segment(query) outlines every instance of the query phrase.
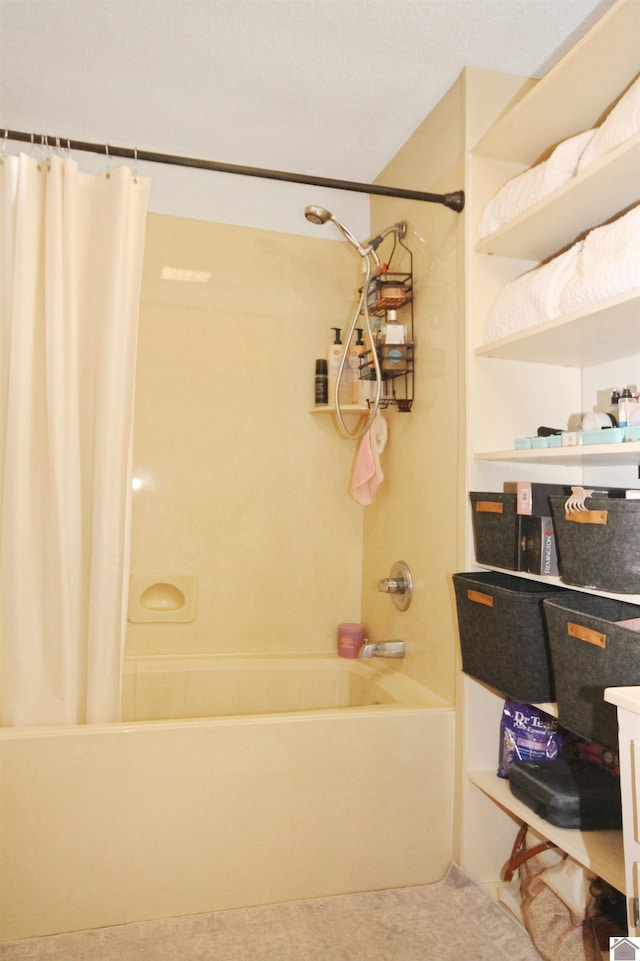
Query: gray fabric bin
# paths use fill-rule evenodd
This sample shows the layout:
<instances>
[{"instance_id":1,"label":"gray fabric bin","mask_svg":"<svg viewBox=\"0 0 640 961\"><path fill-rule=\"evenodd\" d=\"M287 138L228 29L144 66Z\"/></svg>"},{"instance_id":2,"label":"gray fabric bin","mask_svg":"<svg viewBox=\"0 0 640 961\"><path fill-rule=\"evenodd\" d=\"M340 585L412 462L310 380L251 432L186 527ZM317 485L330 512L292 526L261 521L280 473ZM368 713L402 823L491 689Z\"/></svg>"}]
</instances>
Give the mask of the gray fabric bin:
<instances>
[{"instance_id":1,"label":"gray fabric bin","mask_svg":"<svg viewBox=\"0 0 640 961\"><path fill-rule=\"evenodd\" d=\"M515 493L479 492L470 492L475 558L478 563L513 570L518 569L518 528L517 497Z\"/></svg>"},{"instance_id":2,"label":"gray fabric bin","mask_svg":"<svg viewBox=\"0 0 640 961\"><path fill-rule=\"evenodd\" d=\"M565 512L564 505L566 498L559 496L550 496L560 573L564 583L615 593L640 594L640 501L620 498L586 498L586 511Z\"/></svg>"},{"instance_id":3,"label":"gray fabric bin","mask_svg":"<svg viewBox=\"0 0 640 961\"><path fill-rule=\"evenodd\" d=\"M616 706L604 701L604 688L640 684L640 632L616 622L640 618L640 606L615 599L574 592L564 591L560 597L545 599L543 607L548 630L559 720L562 725L582 737L617 751L618 733Z\"/></svg>"},{"instance_id":4,"label":"gray fabric bin","mask_svg":"<svg viewBox=\"0 0 640 961\"><path fill-rule=\"evenodd\" d=\"M554 701L554 686L548 642L542 608L542 599L563 593L563 589L498 572L472 572L453 574L463 667L464 672L514 699L531 703Z\"/></svg>"}]
</instances>

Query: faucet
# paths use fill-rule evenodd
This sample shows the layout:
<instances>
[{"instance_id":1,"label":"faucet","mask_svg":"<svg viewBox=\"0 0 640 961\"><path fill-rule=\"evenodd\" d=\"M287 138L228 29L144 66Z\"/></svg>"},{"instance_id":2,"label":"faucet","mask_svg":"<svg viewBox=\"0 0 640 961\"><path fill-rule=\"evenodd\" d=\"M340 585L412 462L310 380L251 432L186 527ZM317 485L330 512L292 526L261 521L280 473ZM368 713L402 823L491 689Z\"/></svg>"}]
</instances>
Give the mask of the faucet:
<instances>
[{"instance_id":1,"label":"faucet","mask_svg":"<svg viewBox=\"0 0 640 961\"><path fill-rule=\"evenodd\" d=\"M404 641L400 640L394 640L392 641L383 641L375 643L367 643L362 646L360 650L360 657L366 659L374 657L397 658L402 658L405 656L406 646Z\"/></svg>"}]
</instances>

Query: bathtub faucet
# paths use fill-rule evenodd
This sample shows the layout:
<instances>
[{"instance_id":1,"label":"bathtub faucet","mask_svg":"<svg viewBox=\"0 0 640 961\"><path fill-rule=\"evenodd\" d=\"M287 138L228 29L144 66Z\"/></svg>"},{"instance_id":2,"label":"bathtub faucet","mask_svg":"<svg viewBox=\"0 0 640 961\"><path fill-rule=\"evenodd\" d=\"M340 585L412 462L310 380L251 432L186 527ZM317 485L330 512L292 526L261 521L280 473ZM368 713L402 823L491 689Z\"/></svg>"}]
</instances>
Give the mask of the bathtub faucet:
<instances>
[{"instance_id":1,"label":"bathtub faucet","mask_svg":"<svg viewBox=\"0 0 640 961\"><path fill-rule=\"evenodd\" d=\"M397 658L404 658L406 649L405 642L401 640L395 640L391 641L385 641L374 643L365 643L360 650L360 657L366 659L374 657Z\"/></svg>"}]
</instances>

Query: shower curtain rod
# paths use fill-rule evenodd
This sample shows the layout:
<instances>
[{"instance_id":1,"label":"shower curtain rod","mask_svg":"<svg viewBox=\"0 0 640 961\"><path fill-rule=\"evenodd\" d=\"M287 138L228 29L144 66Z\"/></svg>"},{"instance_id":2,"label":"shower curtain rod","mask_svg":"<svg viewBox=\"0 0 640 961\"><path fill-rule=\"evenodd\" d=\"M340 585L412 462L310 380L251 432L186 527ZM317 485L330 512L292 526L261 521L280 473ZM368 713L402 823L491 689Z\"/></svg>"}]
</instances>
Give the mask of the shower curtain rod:
<instances>
[{"instance_id":1,"label":"shower curtain rod","mask_svg":"<svg viewBox=\"0 0 640 961\"><path fill-rule=\"evenodd\" d=\"M30 143L36 146L56 149L61 148L103 154L107 157L118 157L136 161L152 162L252 177L275 180L377 195L435 203L439 203L457 212L464 208L465 198L463 191L441 194L321 177L263 168L225 163L143 150L92 143L64 138L5 130L3 139Z\"/></svg>"}]
</instances>

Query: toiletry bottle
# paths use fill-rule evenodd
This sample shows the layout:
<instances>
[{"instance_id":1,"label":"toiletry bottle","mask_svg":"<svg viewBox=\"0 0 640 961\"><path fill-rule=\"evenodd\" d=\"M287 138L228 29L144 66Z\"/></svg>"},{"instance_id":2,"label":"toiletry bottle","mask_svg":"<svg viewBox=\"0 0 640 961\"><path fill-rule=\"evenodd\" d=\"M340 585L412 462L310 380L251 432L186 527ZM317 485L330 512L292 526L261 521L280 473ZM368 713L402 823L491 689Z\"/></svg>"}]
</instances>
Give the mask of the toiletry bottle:
<instances>
[{"instance_id":1,"label":"toiletry bottle","mask_svg":"<svg viewBox=\"0 0 640 961\"><path fill-rule=\"evenodd\" d=\"M633 399L631 391L627 386L621 392L618 403L618 427L624 427L628 426L628 414L629 406Z\"/></svg>"},{"instance_id":2,"label":"toiletry bottle","mask_svg":"<svg viewBox=\"0 0 640 961\"><path fill-rule=\"evenodd\" d=\"M330 404L334 404L335 400L335 387L341 364L343 350L341 336L341 329L337 327L333 327L334 335L334 342L329 345L327 358L328 376L328 400Z\"/></svg>"},{"instance_id":3,"label":"toiletry bottle","mask_svg":"<svg viewBox=\"0 0 640 961\"><path fill-rule=\"evenodd\" d=\"M338 626L338 655L345 658L353 659L359 656L360 649L365 641L365 629L363 625L356 623L343 623Z\"/></svg>"},{"instance_id":4,"label":"toiletry bottle","mask_svg":"<svg viewBox=\"0 0 640 961\"><path fill-rule=\"evenodd\" d=\"M317 359L315 365L315 405L327 405L328 401L328 385L327 360L323 359Z\"/></svg>"},{"instance_id":5,"label":"toiletry bottle","mask_svg":"<svg viewBox=\"0 0 640 961\"><path fill-rule=\"evenodd\" d=\"M406 327L402 324L398 323L396 310L392 309L386 311L386 323L384 339L382 350L382 369L386 371L402 372L407 370Z\"/></svg>"},{"instance_id":6,"label":"toiletry bottle","mask_svg":"<svg viewBox=\"0 0 640 961\"><path fill-rule=\"evenodd\" d=\"M362 356L366 350L366 346L363 339L363 328L356 328L356 340L355 344L351 344L349 348L348 362L351 375L351 390L350 403L356 405L361 403L361 390L360 385L361 371L360 369Z\"/></svg>"},{"instance_id":7,"label":"toiletry bottle","mask_svg":"<svg viewBox=\"0 0 640 961\"><path fill-rule=\"evenodd\" d=\"M612 389L611 396L610 405L607 412L610 414L613 419L613 426L617 427L619 423L619 401L620 395L618 389Z\"/></svg>"}]
</instances>

